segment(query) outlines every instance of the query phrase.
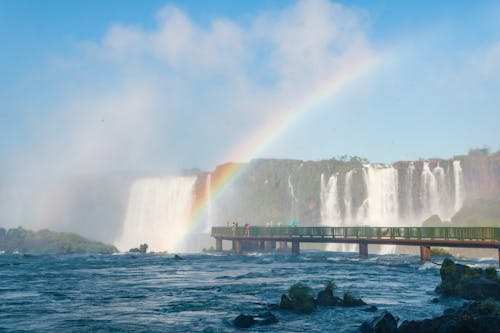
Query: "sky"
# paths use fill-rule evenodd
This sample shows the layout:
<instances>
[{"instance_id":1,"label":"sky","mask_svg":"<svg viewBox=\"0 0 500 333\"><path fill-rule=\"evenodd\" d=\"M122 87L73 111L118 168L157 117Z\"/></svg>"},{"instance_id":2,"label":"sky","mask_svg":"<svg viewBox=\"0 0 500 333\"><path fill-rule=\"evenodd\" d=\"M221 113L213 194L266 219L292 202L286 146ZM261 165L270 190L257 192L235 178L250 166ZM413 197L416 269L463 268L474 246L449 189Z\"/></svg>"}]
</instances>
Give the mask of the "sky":
<instances>
[{"instance_id":1,"label":"sky","mask_svg":"<svg viewBox=\"0 0 500 333\"><path fill-rule=\"evenodd\" d=\"M51 1L0 1L0 197L22 197L73 176L122 172L152 173L193 168L212 170L220 163L258 158L326 159L346 154L384 163L437 157L446 158L465 153L471 148L488 147L494 151L500 149L500 92L500 4L496 1L330 1L326 0L278 1L135 1L125 0Z\"/></svg>"}]
</instances>

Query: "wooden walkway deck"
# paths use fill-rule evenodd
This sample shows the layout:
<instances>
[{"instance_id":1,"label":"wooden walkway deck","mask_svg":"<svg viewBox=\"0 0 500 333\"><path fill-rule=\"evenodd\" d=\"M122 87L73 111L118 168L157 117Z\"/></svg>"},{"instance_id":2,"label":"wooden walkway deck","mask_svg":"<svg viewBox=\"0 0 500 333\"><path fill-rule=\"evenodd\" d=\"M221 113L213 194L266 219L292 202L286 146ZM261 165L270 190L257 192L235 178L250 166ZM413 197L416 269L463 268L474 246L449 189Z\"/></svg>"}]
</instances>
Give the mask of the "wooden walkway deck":
<instances>
[{"instance_id":1,"label":"wooden walkway deck","mask_svg":"<svg viewBox=\"0 0 500 333\"><path fill-rule=\"evenodd\" d=\"M358 244L360 257L368 257L368 244L420 246L421 259L427 261L431 259L430 246L470 248L489 248L498 249L499 265L500 267L500 228L494 227L324 227L275 227L253 226L248 229L240 226L236 228L230 227L213 227L211 235L216 239L216 251L222 251L222 240L232 241L232 248L235 253L241 253L242 249L249 247L265 249L276 248L277 241L281 248L287 248L290 242L293 256L300 254L300 242L317 243L345 243Z\"/></svg>"}]
</instances>

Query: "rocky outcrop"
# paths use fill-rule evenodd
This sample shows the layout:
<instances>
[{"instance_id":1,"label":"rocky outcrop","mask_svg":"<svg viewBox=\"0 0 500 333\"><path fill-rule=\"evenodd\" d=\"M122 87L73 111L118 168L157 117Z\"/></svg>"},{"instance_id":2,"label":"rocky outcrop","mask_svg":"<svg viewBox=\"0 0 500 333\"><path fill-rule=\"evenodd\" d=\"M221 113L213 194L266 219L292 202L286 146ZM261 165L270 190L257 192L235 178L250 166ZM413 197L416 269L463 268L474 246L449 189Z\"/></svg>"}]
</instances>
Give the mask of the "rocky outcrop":
<instances>
[{"instance_id":1,"label":"rocky outcrop","mask_svg":"<svg viewBox=\"0 0 500 333\"><path fill-rule=\"evenodd\" d=\"M268 325L273 324L278 322L278 320L274 314L268 311L261 314L255 315L240 314L234 319L233 323L235 327L242 328L247 328L251 327L255 325Z\"/></svg>"},{"instance_id":2,"label":"rocky outcrop","mask_svg":"<svg viewBox=\"0 0 500 333\"><path fill-rule=\"evenodd\" d=\"M397 320L392 314L387 311L383 311L380 315L370 320L363 322L359 330L362 333L397 333Z\"/></svg>"},{"instance_id":3,"label":"rocky outcrop","mask_svg":"<svg viewBox=\"0 0 500 333\"><path fill-rule=\"evenodd\" d=\"M393 315L386 311L370 320L365 321L359 328L359 332L366 333L380 333L384 332L405 333L428 333L432 332L449 333L497 333L500 326L500 310L493 299L489 299L481 302L477 302L467 303L460 307L456 308L451 308L444 311L443 315L428 319L417 321L403 321L399 327L397 327L397 319Z\"/></svg>"},{"instance_id":4,"label":"rocky outcrop","mask_svg":"<svg viewBox=\"0 0 500 333\"><path fill-rule=\"evenodd\" d=\"M302 283L298 283L289 288L288 294L282 294L279 309L287 310L299 313L312 313L316 308L316 306L339 306L350 307L366 305L364 301L359 298L354 297L350 292L345 292L342 299L334 295L335 284L330 281L325 284L325 289L319 292L316 299L312 295L312 289L308 286Z\"/></svg>"},{"instance_id":5,"label":"rocky outcrop","mask_svg":"<svg viewBox=\"0 0 500 333\"><path fill-rule=\"evenodd\" d=\"M500 314L493 301L485 301L483 302L476 302L465 304L461 307L448 309L444 311L443 315L431 319L427 319L420 321L403 321L397 331L399 333L417 333L432 332L455 333L459 332L484 333L493 333L498 332L500 325Z\"/></svg>"},{"instance_id":6,"label":"rocky outcrop","mask_svg":"<svg viewBox=\"0 0 500 333\"><path fill-rule=\"evenodd\" d=\"M478 300L490 297L500 301L500 280L497 275L496 269L492 267L484 269L471 267L453 262L450 258L445 258L440 269L440 273L442 281L440 285L436 288L436 292L446 295L458 296L467 299L474 299Z\"/></svg>"}]
</instances>

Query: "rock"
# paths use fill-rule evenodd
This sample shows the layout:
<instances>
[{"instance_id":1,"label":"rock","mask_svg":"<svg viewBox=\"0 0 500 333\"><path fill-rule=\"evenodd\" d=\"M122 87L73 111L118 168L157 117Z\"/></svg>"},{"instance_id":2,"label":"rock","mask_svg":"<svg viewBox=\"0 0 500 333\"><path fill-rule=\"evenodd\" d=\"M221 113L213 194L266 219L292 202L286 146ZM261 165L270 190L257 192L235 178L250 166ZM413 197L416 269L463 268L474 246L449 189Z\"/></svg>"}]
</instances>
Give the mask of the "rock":
<instances>
[{"instance_id":1,"label":"rock","mask_svg":"<svg viewBox=\"0 0 500 333\"><path fill-rule=\"evenodd\" d=\"M392 314L385 310L380 314L380 315L370 320L364 321L360 328L360 332L365 333L397 333L397 321Z\"/></svg>"},{"instance_id":2,"label":"rock","mask_svg":"<svg viewBox=\"0 0 500 333\"><path fill-rule=\"evenodd\" d=\"M345 292L342 301L340 305L346 307L350 307L366 305L366 303L362 300L359 298L354 297L353 295L348 292Z\"/></svg>"},{"instance_id":3,"label":"rock","mask_svg":"<svg viewBox=\"0 0 500 333\"><path fill-rule=\"evenodd\" d=\"M434 298L430 301L433 303L439 303L439 299L438 298Z\"/></svg>"},{"instance_id":4,"label":"rock","mask_svg":"<svg viewBox=\"0 0 500 333\"><path fill-rule=\"evenodd\" d=\"M293 306L292 302L289 297L285 294L282 294L281 299L280 305L278 306L282 309L287 310L293 310Z\"/></svg>"},{"instance_id":5,"label":"rock","mask_svg":"<svg viewBox=\"0 0 500 333\"><path fill-rule=\"evenodd\" d=\"M239 328L248 328L254 325L255 323L254 316L242 314L241 314L234 319L234 325Z\"/></svg>"},{"instance_id":6,"label":"rock","mask_svg":"<svg viewBox=\"0 0 500 333\"><path fill-rule=\"evenodd\" d=\"M316 304L323 306L334 306L340 304L341 302L340 298L336 297L333 295L333 291L330 289L326 289L319 292L317 297L316 300Z\"/></svg>"},{"instance_id":7,"label":"rock","mask_svg":"<svg viewBox=\"0 0 500 333\"><path fill-rule=\"evenodd\" d=\"M312 313L315 309L315 299L311 296L295 299L291 299L284 293L281 298L280 309L293 311L299 313L307 313L305 314Z\"/></svg>"},{"instance_id":8,"label":"rock","mask_svg":"<svg viewBox=\"0 0 500 333\"><path fill-rule=\"evenodd\" d=\"M316 307L316 303L314 298L312 295L312 289L308 286L302 283L296 283L290 287L287 294L283 294L281 297L280 309L289 310L299 313L312 313Z\"/></svg>"},{"instance_id":9,"label":"rock","mask_svg":"<svg viewBox=\"0 0 500 333\"><path fill-rule=\"evenodd\" d=\"M236 317L233 322L236 327L241 328L248 328L254 325L268 325L273 324L278 322L278 320L274 314L268 311L261 314L255 315L257 316L251 315L241 314Z\"/></svg>"},{"instance_id":10,"label":"rock","mask_svg":"<svg viewBox=\"0 0 500 333\"><path fill-rule=\"evenodd\" d=\"M366 308L362 309L362 311L369 312L375 312L379 309L375 306L373 305L371 306L370 306Z\"/></svg>"},{"instance_id":11,"label":"rock","mask_svg":"<svg viewBox=\"0 0 500 333\"><path fill-rule=\"evenodd\" d=\"M148 248L148 245L146 243L139 245L139 248L133 248L129 250L129 252L136 253L146 253Z\"/></svg>"},{"instance_id":12,"label":"rock","mask_svg":"<svg viewBox=\"0 0 500 333\"><path fill-rule=\"evenodd\" d=\"M475 299L477 300L486 298L491 297L497 300L500 300L500 282L498 281L488 279L484 277L480 277L478 278L471 279L466 283L465 283L461 292L461 297L468 299Z\"/></svg>"},{"instance_id":13,"label":"rock","mask_svg":"<svg viewBox=\"0 0 500 333\"><path fill-rule=\"evenodd\" d=\"M496 305L493 299L480 302L465 303L462 307L446 309L441 316L436 317L419 321L404 321L398 329L397 333L417 333L438 332L449 333L462 332L493 333L499 331L500 323L500 310Z\"/></svg>"},{"instance_id":14,"label":"rock","mask_svg":"<svg viewBox=\"0 0 500 333\"><path fill-rule=\"evenodd\" d=\"M480 268L473 268L463 265L454 263L451 259L445 258L440 270L441 280L442 278L441 284L436 288L436 292L446 295L450 295L457 296L468 299L474 299L478 300L490 297L500 301L500 279L497 277L496 268L487 268L484 270Z\"/></svg>"},{"instance_id":15,"label":"rock","mask_svg":"<svg viewBox=\"0 0 500 333\"><path fill-rule=\"evenodd\" d=\"M261 314L257 315L255 319L258 325L268 325L273 324L278 322L278 320L276 316L272 313L268 311Z\"/></svg>"},{"instance_id":16,"label":"rock","mask_svg":"<svg viewBox=\"0 0 500 333\"><path fill-rule=\"evenodd\" d=\"M174 255L174 259L179 260L184 260L186 259L176 254Z\"/></svg>"}]
</instances>

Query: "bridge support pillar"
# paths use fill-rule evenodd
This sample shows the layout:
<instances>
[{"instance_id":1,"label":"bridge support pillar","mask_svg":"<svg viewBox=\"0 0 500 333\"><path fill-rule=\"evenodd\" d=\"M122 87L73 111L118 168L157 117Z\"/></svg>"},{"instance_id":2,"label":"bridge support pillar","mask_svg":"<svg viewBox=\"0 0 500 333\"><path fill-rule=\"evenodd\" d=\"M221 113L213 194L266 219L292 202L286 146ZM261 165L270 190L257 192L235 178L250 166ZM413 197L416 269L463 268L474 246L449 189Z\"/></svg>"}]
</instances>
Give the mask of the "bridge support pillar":
<instances>
[{"instance_id":1,"label":"bridge support pillar","mask_svg":"<svg viewBox=\"0 0 500 333\"><path fill-rule=\"evenodd\" d=\"M293 241L292 242L292 255L296 256L300 254L300 242L295 240Z\"/></svg>"},{"instance_id":2,"label":"bridge support pillar","mask_svg":"<svg viewBox=\"0 0 500 333\"><path fill-rule=\"evenodd\" d=\"M498 252L499 266L500 269L500 249L499 247Z\"/></svg>"},{"instance_id":3,"label":"bridge support pillar","mask_svg":"<svg viewBox=\"0 0 500 333\"><path fill-rule=\"evenodd\" d=\"M430 246L420 246L420 251L421 261L431 261L431 251Z\"/></svg>"},{"instance_id":4,"label":"bridge support pillar","mask_svg":"<svg viewBox=\"0 0 500 333\"><path fill-rule=\"evenodd\" d=\"M364 242L360 242L359 245L359 257L362 258L368 258L368 244Z\"/></svg>"},{"instance_id":5,"label":"bridge support pillar","mask_svg":"<svg viewBox=\"0 0 500 333\"><path fill-rule=\"evenodd\" d=\"M279 244L279 248L282 249L287 249L288 247L287 242L285 241L280 241Z\"/></svg>"},{"instance_id":6,"label":"bridge support pillar","mask_svg":"<svg viewBox=\"0 0 500 333\"><path fill-rule=\"evenodd\" d=\"M260 241L259 246L260 250L264 250L265 248L265 241Z\"/></svg>"},{"instance_id":7,"label":"bridge support pillar","mask_svg":"<svg viewBox=\"0 0 500 333\"><path fill-rule=\"evenodd\" d=\"M218 238L216 238L216 250L217 252L221 252L223 250L222 239Z\"/></svg>"},{"instance_id":8,"label":"bridge support pillar","mask_svg":"<svg viewBox=\"0 0 500 333\"><path fill-rule=\"evenodd\" d=\"M272 240L268 240L270 241L265 241L265 249L268 250L275 250L276 248L276 241Z\"/></svg>"},{"instance_id":9,"label":"bridge support pillar","mask_svg":"<svg viewBox=\"0 0 500 333\"><path fill-rule=\"evenodd\" d=\"M242 243L241 240L233 240L232 243L232 251L237 254L241 254L242 247Z\"/></svg>"}]
</instances>

